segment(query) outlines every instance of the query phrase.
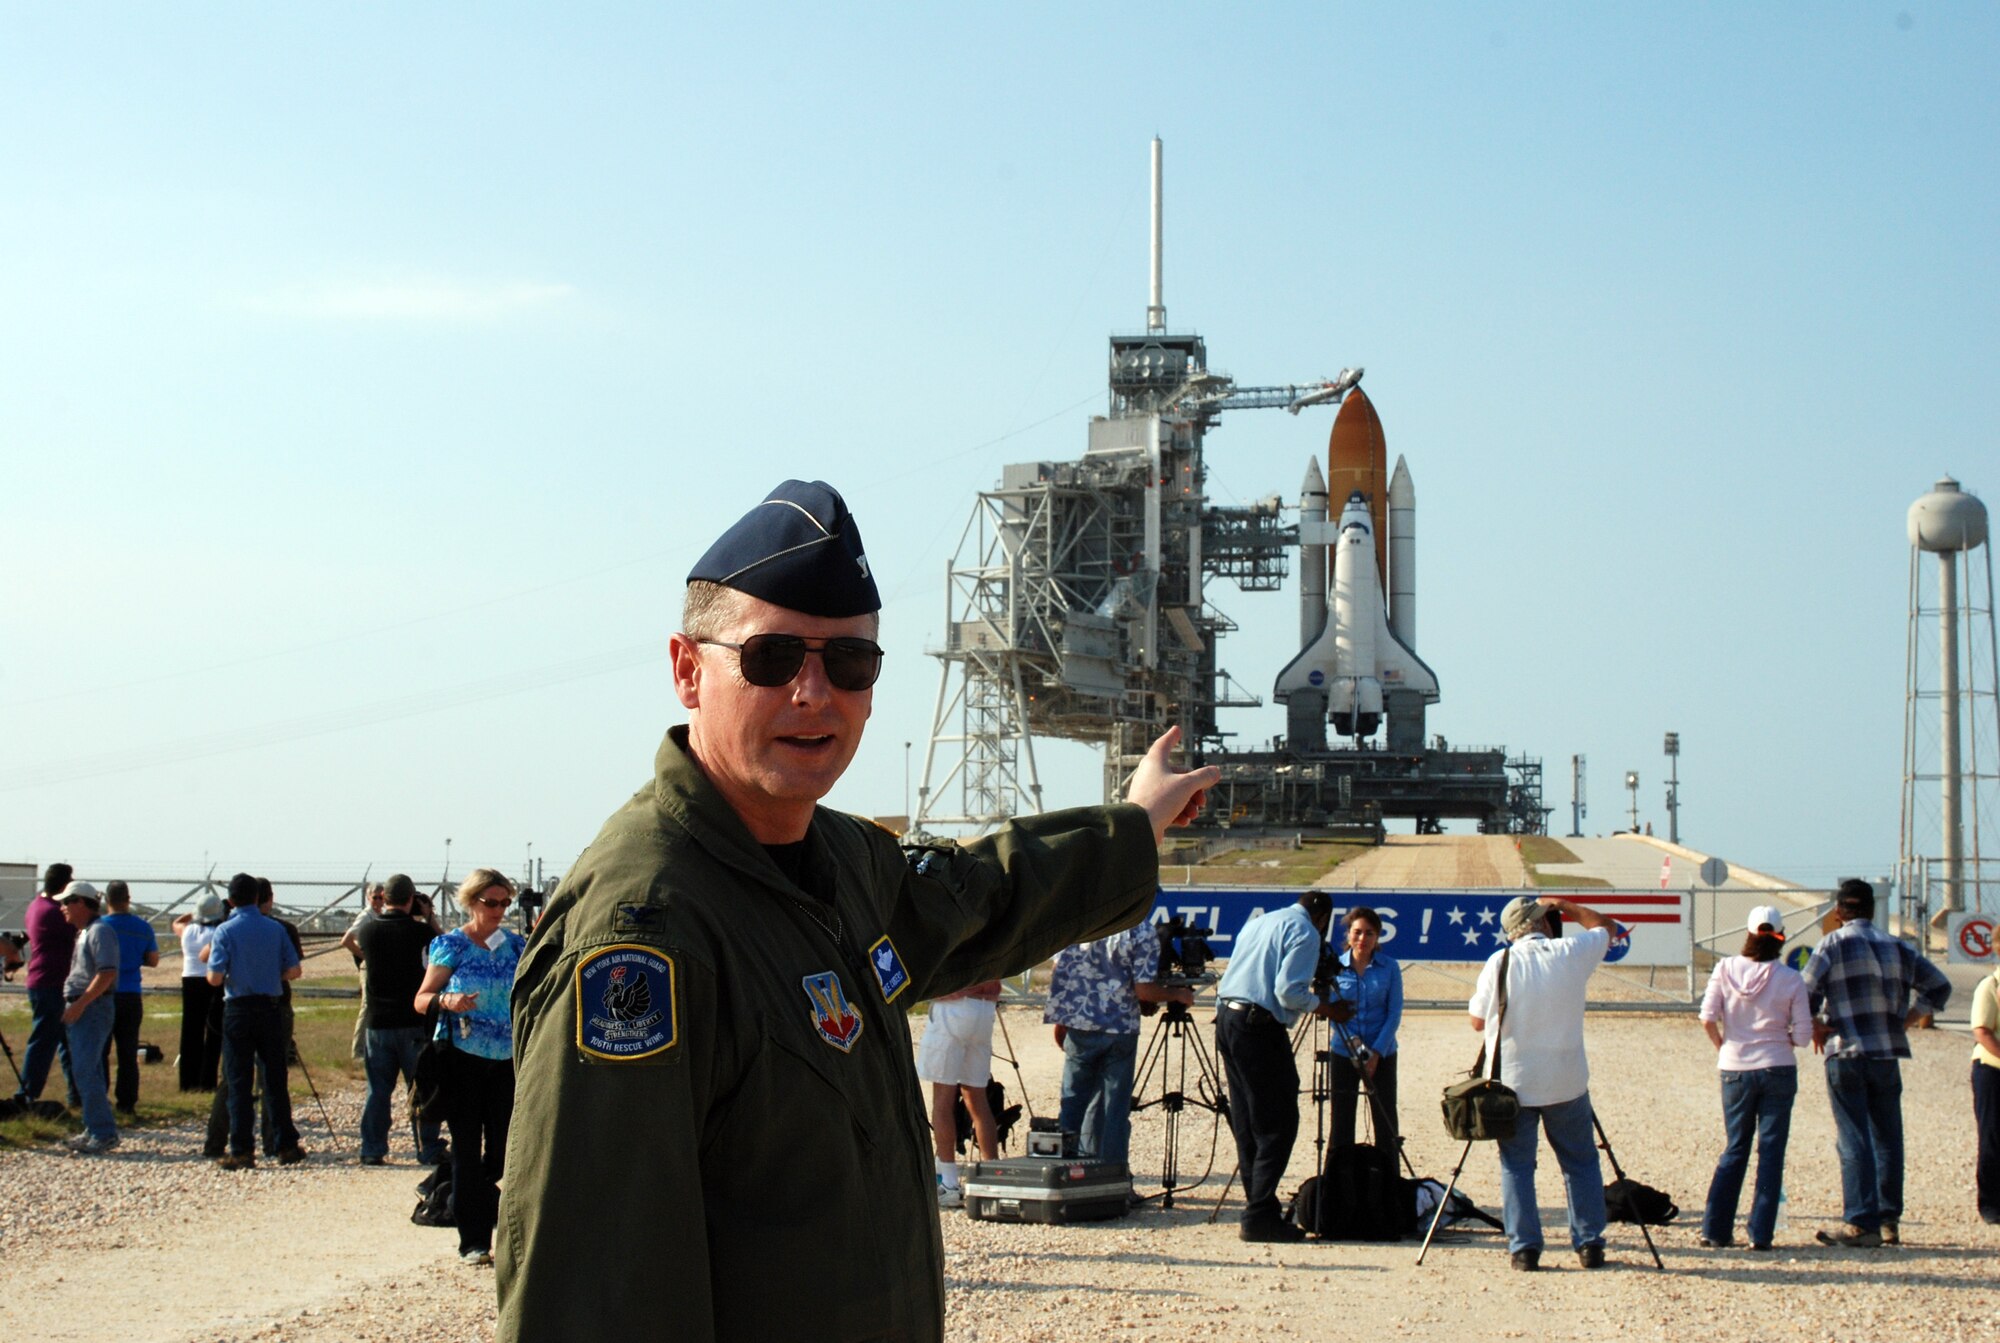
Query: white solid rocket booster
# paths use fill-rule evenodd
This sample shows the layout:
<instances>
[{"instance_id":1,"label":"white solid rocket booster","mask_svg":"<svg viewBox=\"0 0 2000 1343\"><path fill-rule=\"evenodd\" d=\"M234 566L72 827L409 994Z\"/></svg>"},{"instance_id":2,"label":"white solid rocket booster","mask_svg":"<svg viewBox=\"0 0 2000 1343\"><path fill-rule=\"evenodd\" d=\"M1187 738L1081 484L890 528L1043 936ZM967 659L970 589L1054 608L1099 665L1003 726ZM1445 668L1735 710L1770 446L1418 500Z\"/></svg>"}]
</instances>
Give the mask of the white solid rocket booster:
<instances>
[{"instance_id":1,"label":"white solid rocket booster","mask_svg":"<svg viewBox=\"0 0 2000 1343\"><path fill-rule=\"evenodd\" d=\"M1416 631L1415 517L1416 501L1412 476L1403 457L1399 455L1388 490L1389 627L1396 639L1414 653L1417 646Z\"/></svg>"}]
</instances>

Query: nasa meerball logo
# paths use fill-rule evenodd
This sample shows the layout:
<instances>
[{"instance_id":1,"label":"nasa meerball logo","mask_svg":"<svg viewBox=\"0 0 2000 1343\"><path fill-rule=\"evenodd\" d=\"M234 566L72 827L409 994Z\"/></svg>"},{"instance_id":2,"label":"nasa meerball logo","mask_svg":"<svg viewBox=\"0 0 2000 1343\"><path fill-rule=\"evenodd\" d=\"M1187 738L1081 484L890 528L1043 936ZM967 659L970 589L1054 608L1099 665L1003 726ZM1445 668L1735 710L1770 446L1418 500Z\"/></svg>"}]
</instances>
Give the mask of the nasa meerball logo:
<instances>
[{"instance_id":1,"label":"nasa meerball logo","mask_svg":"<svg viewBox=\"0 0 2000 1343\"><path fill-rule=\"evenodd\" d=\"M628 1062L661 1054L677 1044L675 968L672 959L653 948L624 944L601 949L581 960L575 972L578 1048L591 1057Z\"/></svg>"}]
</instances>

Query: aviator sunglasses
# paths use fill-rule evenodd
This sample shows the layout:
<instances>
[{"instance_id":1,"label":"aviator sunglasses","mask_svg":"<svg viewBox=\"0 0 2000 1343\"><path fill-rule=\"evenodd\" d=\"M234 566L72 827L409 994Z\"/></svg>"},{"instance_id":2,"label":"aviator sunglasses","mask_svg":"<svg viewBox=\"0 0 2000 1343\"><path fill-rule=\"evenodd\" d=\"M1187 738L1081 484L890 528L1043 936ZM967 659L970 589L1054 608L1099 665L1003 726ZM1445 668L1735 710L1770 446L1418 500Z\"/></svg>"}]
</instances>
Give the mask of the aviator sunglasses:
<instances>
[{"instance_id":1,"label":"aviator sunglasses","mask_svg":"<svg viewBox=\"0 0 2000 1343\"><path fill-rule=\"evenodd\" d=\"M710 638L693 641L735 650L743 678L758 687L778 687L790 684L801 673L807 653L819 654L829 683L841 691L858 692L870 689L879 677L884 650L870 640L854 637L831 637L815 648L800 636L781 634L755 634L739 644Z\"/></svg>"}]
</instances>

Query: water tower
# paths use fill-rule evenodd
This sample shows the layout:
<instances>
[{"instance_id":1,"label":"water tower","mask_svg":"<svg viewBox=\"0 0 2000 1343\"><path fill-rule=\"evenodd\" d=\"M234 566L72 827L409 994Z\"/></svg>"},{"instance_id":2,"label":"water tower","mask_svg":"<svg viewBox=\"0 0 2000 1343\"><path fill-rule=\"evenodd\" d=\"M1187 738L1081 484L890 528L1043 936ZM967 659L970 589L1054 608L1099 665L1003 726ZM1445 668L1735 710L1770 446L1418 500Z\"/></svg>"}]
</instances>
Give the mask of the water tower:
<instances>
[{"instance_id":1,"label":"water tower","mask_svg":"<svg viewBox=\"0 0 2000 1343\"><path fill-rule=\"evenodd\" d=\"M1911 547L1899 884L1906 899L1937 918L1965 909L2000 909L2000 862L1984 853L1982 799L1990 817L1996 780L2000 780L2000 702L1996 702L1996 660L1992 568L1986 507L1948 476L1910 506L1906 523ZM1935 605L1926 601L1925 555L1936 556Z\"/></svg>"}]
</instances>

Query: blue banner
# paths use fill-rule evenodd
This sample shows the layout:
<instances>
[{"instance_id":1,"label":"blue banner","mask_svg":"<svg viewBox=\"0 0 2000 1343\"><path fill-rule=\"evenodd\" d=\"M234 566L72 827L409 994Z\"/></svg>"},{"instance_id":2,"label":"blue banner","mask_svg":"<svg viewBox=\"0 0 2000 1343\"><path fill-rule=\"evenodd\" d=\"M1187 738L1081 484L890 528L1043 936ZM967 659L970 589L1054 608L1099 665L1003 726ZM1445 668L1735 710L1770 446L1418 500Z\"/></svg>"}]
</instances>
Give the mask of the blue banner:
<instances>
[{"instance_id":1,"label":"blue banner","mask_svg":"<svg viewBox=\"0 0 2000 1343\"><path fill-rule=\"evenodd\" d=\"M1491 892L1459 890L1379 890L1323 888L1334 901L1333 939L1341 938L1340 921L1348 909L1364 905L1378 912L1383 926L1381 950L1401 961L1482 962L1506 943L1499 924L1502 909L1524 891L1499 887ZM1210 943L1215 956L1226 959L1245 924L1256 915L1297 902L1304 888L1164 887L1149 918L1157 924L1175 916L1211 929ZM1607 961L1624 960L1631 946L1627 929L1620 927ZM1593 905L1619 903L1618 896L1594 891L1563 892ZM1623 911L1606 910L1615 919Z\"/></svg>"}]
</instances>

